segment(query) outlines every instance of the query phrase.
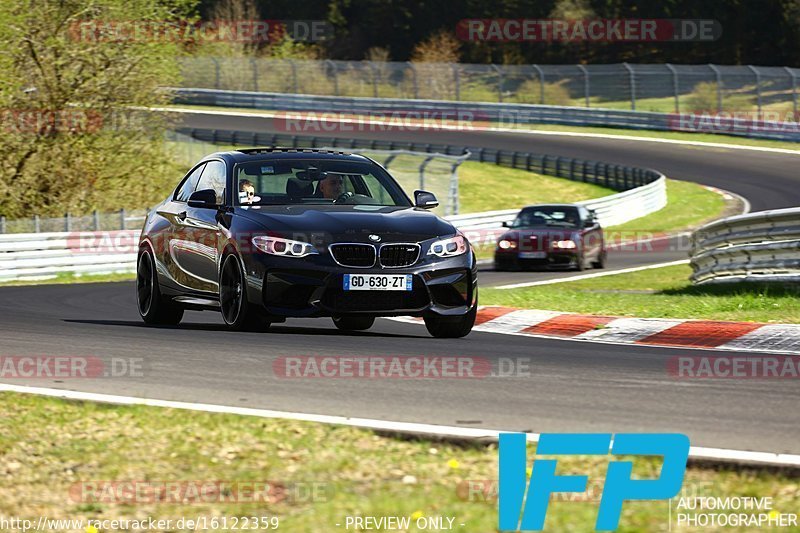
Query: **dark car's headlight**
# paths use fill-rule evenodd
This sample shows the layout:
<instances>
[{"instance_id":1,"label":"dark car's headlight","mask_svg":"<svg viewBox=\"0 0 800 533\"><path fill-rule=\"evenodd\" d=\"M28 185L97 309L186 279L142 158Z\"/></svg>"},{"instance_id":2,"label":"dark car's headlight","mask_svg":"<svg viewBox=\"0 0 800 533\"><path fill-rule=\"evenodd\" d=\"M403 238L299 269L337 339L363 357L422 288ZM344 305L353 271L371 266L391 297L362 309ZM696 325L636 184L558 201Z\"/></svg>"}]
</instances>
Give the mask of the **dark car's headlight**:
<instances>
[{"instance_id":1,"label":"dark car's headlight","mask_svg":"<svg viewBox=\"0 0 800 533\"><path fill-rule=\"evenodd\" d=\"M468 242L463 235L458 235L454 237L433 242L430 247L427 254L445 258L457 256L465 253L469 248Z\"/></svg>"},{"instance_id":2,"label":"dark car's headlight","mask_svg":"<svg viewBox=\"0 0 800 533\"><path fill-rule=\"evenodd\" d=\"M299 241L269 236L257 236L252 238L253 245L259 250L265 253L272 255L288 257L303 257L315 254L319 254L318 250L311 244Z\"/></svg>"},{"instance_id":3,"label":"dark car's headlight","mask_svg":"<svg viewBox=\"0 0 800 533\"><path fill-rule=\"evenodd\" d=\"M560 249L573 249L577 248L577 243L573 240L569 239L567 240L557 240L552 243L553 248Z\"/></svg>"}]
</instances>

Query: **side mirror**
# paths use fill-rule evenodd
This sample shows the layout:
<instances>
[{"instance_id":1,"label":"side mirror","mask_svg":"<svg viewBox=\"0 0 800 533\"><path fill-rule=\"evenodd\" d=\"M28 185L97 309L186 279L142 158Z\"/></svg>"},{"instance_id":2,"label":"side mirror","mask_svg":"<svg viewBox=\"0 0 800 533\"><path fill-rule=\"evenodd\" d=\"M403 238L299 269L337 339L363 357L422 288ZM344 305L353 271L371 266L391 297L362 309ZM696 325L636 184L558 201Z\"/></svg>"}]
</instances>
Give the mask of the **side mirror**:
<instances>
[{"instance_id":1,"label":"side mirror","mask_svg":"<svg viewBox=\"0 0 800 533\"><path fill-rule=\"evenodd\" d=\"M216 192L211 189L206 189L204 190L196 191L189 197L188 204L190 207L201 208L218 208Z\"/></svg>"},{"instance_id":2,"label":"side mirror","mask_svg":"<svg viewBox=\"0 0 800 533\"><path fill-rule=\"evenodd\" d=\"M430 192L421 190L414 191L415 205L417 207L425 209L431 209L437 207L439 203L434 194Z\"/></svg>"},{"instance_id":3,"label":"side mirror","mask_svg":"<svg viewBox=\"0 0 800 533\"><path fill-rule=\"evenodd\" d=\"M510 228L511 226L511 222L505 221L506 222L502 222L502 227L506 228Z\"/></svg>"}]
</instances>

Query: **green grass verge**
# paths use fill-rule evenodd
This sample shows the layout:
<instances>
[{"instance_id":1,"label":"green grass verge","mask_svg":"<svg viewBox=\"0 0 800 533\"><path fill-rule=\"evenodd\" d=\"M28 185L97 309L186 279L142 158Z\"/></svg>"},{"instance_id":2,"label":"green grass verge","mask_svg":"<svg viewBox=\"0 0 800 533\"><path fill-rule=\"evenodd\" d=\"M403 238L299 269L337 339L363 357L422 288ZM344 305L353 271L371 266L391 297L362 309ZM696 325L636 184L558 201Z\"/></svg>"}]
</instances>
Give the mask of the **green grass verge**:
<instances>
[{"instance_id":1,"label":"green grass verge","mask_svg":"<svg viewBox=\"0 0 800 533\"><path fill-rule=\"evenodd\" d=\"M628 316L648 318L680 318L785 323L800 323L800 291L793 287L745 284L710 286L694 286L687 280L692 271L687 264L557 284L513 289L481 288L481 304L618 316Z\"/></svg>"},{"instance_id":2,"label":"green grass verge","mask_svg":"<svg viewBox=\"0 0 800 533\"><path fill-rule=\"evenodd\" d=\"M604 127L585 127L569 125L547 124L519 124L514 127L523 130L538 130L583 133L589 133L633 137L669 139L696 142L702 142L784 149L800 151L800 143L785 141L777 141L762 139L753 139L723 134L633 129ZM278 111L272 110L214 106L175 105L169 106L178 109L187 109L221 111L241 112L272 115ZM508 124L498 124L505 127L512 127Z\"/></svg>"},{"instance_id":3,"label":"green grass verge","mask_svg":"<svg viewBox=\"0 0 800 533\"><path fill-rule=\"evenodd\" d=\"M496 500L478 495L471 499L465 488L466 480L497 480L498 460L497 446L460 446L448 443L397 439L350 427L136 406L114 406L2 392L0 410L15 415L0 418L0 451L4 476L0 476L0 516L35 519L42 514L52 518L86 519L211 517L278 516L281 531L306 532L344 530L345 516L453 516L456 531L496 531L497 519ZM288 487L285 498L262 498L257 502L130 503L85 501L78 488L90 483L145 482L220 482L247 483L270 482ZM683 487L687 495L774 497L774 510L794 513L799 495L797 480L780 473L689 466ZM579 456L559 457L559 474L589 474L591 481L588 501L555 501L550 505L546 525L552 531L592 531L599 502L590 498L599 495L608 458ZM669 527L667 502L625 502L619 531L666 531ZM640 456L634 458L634 476L658 477L661 460ZM307 496L313 485L315 497Z\"/></svg>"},{"instance_id":4,"label":"green grass verge","mask_svg":"<svg viewBox=\"0 0 800 533\"><path fill-rule=\"evenodd\" d=\"M38 279L13 280L0 282L0 287L7 286L37 285L48 284L94 283L108 282L129 281L135 279L135 273L131 272L127 273L123 272L119 273L97 274L78 274L66 272L67 273L60 273L53 277Z\"/></svg>"},{"instance_id":5,"label":"green grass verge","mask_svg":"<svg viewBox=\"0 0 800 533\"><path fill-rule=\"evenodd\" d=\"M611 189L596 185L547 176L522 170L498 166L493 164L468 161L462 164L458 169L459 179L460 213L467 213L514 208L536 203L551 203L572 202L602 197L615 193Z\"/></svg>"}]
</instances>

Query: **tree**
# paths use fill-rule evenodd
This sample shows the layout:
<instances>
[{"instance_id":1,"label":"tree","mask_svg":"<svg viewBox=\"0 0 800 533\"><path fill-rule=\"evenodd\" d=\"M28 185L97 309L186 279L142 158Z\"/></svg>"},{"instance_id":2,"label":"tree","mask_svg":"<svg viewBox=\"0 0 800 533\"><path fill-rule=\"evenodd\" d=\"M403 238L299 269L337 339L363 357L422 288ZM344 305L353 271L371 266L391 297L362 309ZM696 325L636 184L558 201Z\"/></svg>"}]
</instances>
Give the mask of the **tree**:
<instances>
[{"instance_id":1,"label":"tree","mask_svg":"<svg viewBox=\"0 0 800 533\"><path fill-rule=\"evenodd\" d=\"M0 213L6 216L59 215L68 210L73 212L149 205L177 178L162 136L167 124L162 115L144 115L142 108L164 104L171 98L161 87L177 86L179 75L175 59L184 44L170 35L161 35L160 21L184 20L192 14L193 0L29 0L0 3L0 101L4 133L0 138Z\"/></svg>"}]
</instances>

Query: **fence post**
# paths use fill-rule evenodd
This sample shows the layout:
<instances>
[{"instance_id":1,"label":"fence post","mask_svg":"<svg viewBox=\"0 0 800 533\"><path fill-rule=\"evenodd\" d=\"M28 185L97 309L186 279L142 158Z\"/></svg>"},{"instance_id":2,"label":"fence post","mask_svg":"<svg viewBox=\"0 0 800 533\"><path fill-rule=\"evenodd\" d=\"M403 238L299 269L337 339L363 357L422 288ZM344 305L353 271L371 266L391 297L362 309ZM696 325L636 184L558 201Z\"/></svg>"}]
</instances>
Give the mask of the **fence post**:
<instances>
[{"instance_id":1,"label":"fence post","mask_svg":"<svg viewBox=\"0 0 800 533\"><path fill-rule=\"evenodd\" d=\"M582 65L580 64L576 66L581 70L584 75L584 89L585 103L585 107L590 108L590 92L589 77L589 73L587 69Z\"/></svg>"},{"instance_id":2,"label":"fence post","mask_svg":"<svg viewBox=\"0 0 800 533\"><path fill-rule=\"evenodd\" d=\"M503 72L498 66L494 64L490 64L490 67L497 73L498 79L497 87L498 93L498 102L503 103L503 94L502 90L503 86Z\"/></svg>"},{"instance_id":3,"label":"fence post","mask_svg":"<svg viewBox=\"0 0 800 533\"><path fill-rule=\"evenodd\" d=\"M120 229L125 230L126 230L126 211L124 208L120 209Z\"/></svg>"},{"instance_id":4,"label":"fence post","mask_svg":"<svg viewBox=\"0 0 800 533\"><path fill-rule=\"evenodd\" d=\"M413 89L414 99L418 99L419 97L418 89L417 76L416 70L412 62L406 62L406 64L410 69L413 76Z\"/></svg>"},{"instance_id":5,"label":"fence post","mask_svg":"<svg viewBox=\"0 0 800 533\"><path fill-rule=\"evenodd\" d=\"M334 96L339 96L338 77L335 65L331 60L326 60L322 63L332 72L333 79L334 91Z\"/></svg>"},{"instance_id":6,"label":"fence post","mask_svg":"<svg viewBox=\"0 0 800 533\"><path fill-rule=\"evenodd\" d=\"M796 83L796 78L793 71L788 67L783 67L789 75L792 81L792 87L793 109L793 121L797 122L798 118L798 103Z\"/></svg>"},{"instance_id":7,"label":"fence post","mask_svg":"<svg viewBox=\"0 0 800 533\"><path fill-rule=\"evenodd\" d=\"M292 73L292 81L293 91L296 95L298 93L297 76L296 66L295 63L291 59L287 59L290 65Z\"/></svg>"},{"instance_id":8,"label":"fence post","mask_svg":"<svg viewBox=\"0 0 800 533\"><path fill-rule=\"evenodd\" d=\"M100 228L100 223L99 214L97 210L94 210L93 213L94 230L99 232Z\"/></svg>"},{"instance_id":9,"label":"fence post","mask_svg":"<svg viewBox=\"0 0 800 533\"><path fill-rule=\"evenodd\" d=\"M709 64L710 69L714 72L716 77L717 91L717 113L722 113L722 78L720 70L713 64Z\"/></svg>"},{"instance_id":10,"label":"fence post","mask_svg":"<svg viewBox=\"0 0 800 533\"><path fill-rule=\"evenodd\" d=\"M452 64L452 68L454 76L455 94L455 100L460 102L460 75L458 63Z\"/></svg>"},{"instance_id":11,"label":"fence post","mask_svg":"<svg viewBox=\"0 0 800 533\"><path fill-rule=\"evenodd\" d=\"M40 219L39 215L34 215L34 232L36 233L40 233L41 231L40 223Z\"/></svg>"},{"instance_id":12,"label":"fence post","mask_svg":"<svg viewBox=\"0 0 800 533\"><path fill-rule=\"evenodd\" d=\"M673 79L673 88L675 103L675 113L678 114L680 113L679 92L679 86L678 73L672 64L668 63L667 62L666 67L671 71Z\"/></svg>"},{"instance_id":13,"label":"fence post","mask_svg":"<svg viewBox=\"0 0 800 533\"><path fill-rule=\"evenodd\" d=\"M759 71L752 65L748 65L748 68L754 73L756 80L757 102L757 118L761 119L762 104L761 83L761 76Z\"/></svg>"},{"instance_id":14,"label":"fence post","mask_svg":"<svg viewBox=\"0 0 800 533\"><path fill-rule=\"evenodd\" d=\"M218 61L215 57L211 57L212 62L213 61L215 69L215 89L219 90L220 88L220 77L221 79L220 70L220 66Z\"/></svg>"},{"instance_id":15,"label":"fence post","mask_svg":"<svg viewBox=\"0 0 800 533\"><path fill-rule=\"evenodd\" d=\"M67 232L71 231L71 217L68 211L67 213L66 211L64 219L65 223L64 226L64 230Z\"/></svg>"},{"instance_id":16,"label":"fence post","mask_svg":"<svg viewBox=\"0 0 800 533\"><path fill-rule=\"evenodd\" d=\"M6 232L6 217L4 216L0 216L0 234L5 234Z\"/></svg>"},{"instance_id":17,"label":"fence post","mask_svg":"<svg viewBox=\"0 0 800 533\"><path fill-rule=\"evenodd\" d=\"M374 98L378 98L378 77L379 71L374 65L373 61L368 61L368 64L372 72L372 76L373 94Z\"/></svg>"},{"instance_id":18,"label":"fence post","mask_svg":"<svg viewBox=\"0 0 800 533\"><path fill-rule=\"evenodd\" d=\"M419 188L423 191L425 188L425 171L426 167L429 163L435 156L427 156L424 160L420 165L419 170Z\"/></svg>"},{"instance_id":19,"label":"fence post","mask_svg":"<svg viewBox=\"0 0 800 533\"><path fill-rule=\"evenodd\" d=\"M623 63L623 66L628 70L629 74L629 86L631 98L631 110L636 110L636 93L635 76L633 68L627 63Z\"/></svg>"},{"instance_id":20,"label":"fence post","mask_svg":"<svg viewBox=\"0 0 800 533\"><path fill-rule=\"evenodd\" d=\"M256 58L251 58L250 62L251 62L252 73L253 79L254 91L257 92L259 91L258 84L258 70L256 62Z\"/></svg>"},{"instance_id":21,"label":"fence post","mask_svg":"<svg viewBox=\"0 0 800 533\"><path fill-rule=\"evenodd\" d=\"M539 76L540 84L540 104L545 104L545 88L544 73L542 69L537 64L531 65L537 72Z\"/></svg>"}]
</instances>

